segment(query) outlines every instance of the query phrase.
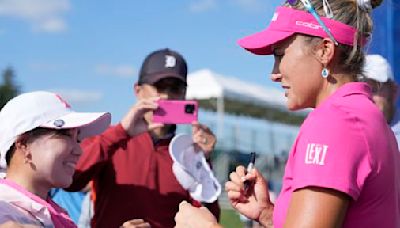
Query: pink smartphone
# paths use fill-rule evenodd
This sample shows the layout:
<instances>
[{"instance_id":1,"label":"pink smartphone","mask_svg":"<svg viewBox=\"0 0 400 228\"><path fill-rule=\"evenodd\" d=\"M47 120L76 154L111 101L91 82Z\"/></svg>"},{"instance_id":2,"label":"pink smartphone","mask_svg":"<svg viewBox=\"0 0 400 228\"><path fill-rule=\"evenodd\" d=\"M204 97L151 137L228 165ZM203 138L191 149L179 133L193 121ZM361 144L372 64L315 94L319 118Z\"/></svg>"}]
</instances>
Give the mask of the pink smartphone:
<instances>
[{"instance_id":1,"label":"pink smartphone","mask_svg":"<svg viewBox=\"0 0 400 228\"><path fill-rule=\"evenodd\" d=\"M189 124L193 122L198 120L198 105L197 101L189 100L157 100L158 108L153 113L153 123L178 124Z\"/></svg>"}]
</instances>

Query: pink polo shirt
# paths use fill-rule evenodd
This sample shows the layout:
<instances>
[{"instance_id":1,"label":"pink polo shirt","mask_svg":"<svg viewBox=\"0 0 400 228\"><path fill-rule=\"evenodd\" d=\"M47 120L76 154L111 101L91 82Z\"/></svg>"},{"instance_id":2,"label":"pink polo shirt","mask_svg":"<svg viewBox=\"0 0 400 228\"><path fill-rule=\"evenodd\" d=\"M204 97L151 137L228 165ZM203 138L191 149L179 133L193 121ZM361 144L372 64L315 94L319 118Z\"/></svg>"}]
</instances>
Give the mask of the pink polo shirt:
<instances>
[{"instance_id":1,"label":"pink polo shirt","mask_svg":"<svg viewBox=\"0 0 400 228\"><path fill-rule=\"evenodd\" d=\"M0 224L4 223L8 221L13 221L21 224L32 225L36 225L40 227L71 228L76 228L76 226L65 211L49 198L46 201L26 190L22 187L10 180L4 179L0 179Z\"/></svg>"},{"instance_id":2,"label":"pink polo shirt","mask_svg":"<svg viewBox=\"0 0 400 228\"><path fill-rule=\"evenodd\" d=\"M345 84L313 111L309 115L301 127L299 134L291 150L285 170L282 189L275 205L274 216L274 227L279 228L283 226L292 194L295 190L311 186L334 189L349 195L352 199L349 205L343 226L351 228L358 227L400 227L400 154L397 148L397 143L393 133L387 124L382 114L371 100L370 89L367 84L355 82Z\"/></svg>"}]
</instances>

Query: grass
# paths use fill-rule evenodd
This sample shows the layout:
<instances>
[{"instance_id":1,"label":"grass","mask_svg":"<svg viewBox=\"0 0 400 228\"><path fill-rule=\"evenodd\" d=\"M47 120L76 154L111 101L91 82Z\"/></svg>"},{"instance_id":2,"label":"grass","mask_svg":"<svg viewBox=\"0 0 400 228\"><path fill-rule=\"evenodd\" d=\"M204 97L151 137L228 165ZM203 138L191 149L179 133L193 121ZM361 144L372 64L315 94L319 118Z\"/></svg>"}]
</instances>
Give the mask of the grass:
<instances>
[{"instance_id":1,"label":"grass","mask_svg":"<svg viewBox=\"0 0 400 228\"><path fill-rule=\"evenodd\" d=\"M233 210L227 209L223 209L221 212L221 218L220 222L223 227L226 228L242 228L243 226L243 224L239 217L239 215Z\"/></svg>"}]
</instances>

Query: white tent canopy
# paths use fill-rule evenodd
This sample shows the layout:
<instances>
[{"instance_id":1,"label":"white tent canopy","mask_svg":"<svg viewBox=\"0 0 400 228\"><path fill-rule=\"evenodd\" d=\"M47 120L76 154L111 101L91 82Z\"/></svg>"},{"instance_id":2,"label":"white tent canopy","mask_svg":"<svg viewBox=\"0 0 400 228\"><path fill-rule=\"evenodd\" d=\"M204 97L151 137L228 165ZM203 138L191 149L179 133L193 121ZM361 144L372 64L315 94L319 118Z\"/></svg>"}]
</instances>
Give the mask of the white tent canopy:
<instances>
[{"instance_id":1,"label":"white tent canopy","mask_svg":"<svg viewBox=\"0 0 400 228\"><path fill-rule=\"evenodd\" d=\"M248 102L249 102L264 106L272 106L279 107L286 110L286 99L283 90L279 90L272 87L268 88L254 84L249 83L232 77L228 77L215 73L207 69L203 69L189 74L188 80L187 99L192 99L226 98Z\"/></svg>"},{"instance_id":2,"label":"white tent canopy","mask_svg":"<svg viewBox=\"0 0 400 228\"><path fill-rule=\"evenodd\" d=\"M284 95L284 92L274 88L268 88L242 81L236 78L223 76L224 75L217 74L207 69L203 69L189 74L188 78L187 99L194 99L203 100L213 98L217 98L217 135L220 139L223 135L224 123L224 116L225 110L224 99L236 100L254 104L266 107L274 107L282 110L287 111L286 104L286 99Z\"/></svg>"}]
</instances>

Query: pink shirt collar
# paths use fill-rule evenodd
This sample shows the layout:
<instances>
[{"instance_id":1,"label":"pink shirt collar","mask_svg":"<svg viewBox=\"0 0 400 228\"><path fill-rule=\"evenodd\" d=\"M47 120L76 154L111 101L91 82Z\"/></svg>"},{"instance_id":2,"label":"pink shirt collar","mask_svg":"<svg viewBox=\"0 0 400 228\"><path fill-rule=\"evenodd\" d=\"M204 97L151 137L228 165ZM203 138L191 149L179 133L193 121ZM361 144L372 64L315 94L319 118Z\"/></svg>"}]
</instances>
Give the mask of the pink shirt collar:
<instances>
[{"instance_id":1,"label":"pink shirt collar","mask_svg":"<svg viewBox=\"0 0 400 228\"><path fill-rule=\"evenodd\" d=\"M45 223L52 222L55 227L75 228L76 226L69 217L67 212L55 203L49 198L45 201L36 195L28 191L21 186L14 182L8 179L0 179L0 200L5 201L18 207L28 211L34 216Z\"/></svg>"}]
</instances>

